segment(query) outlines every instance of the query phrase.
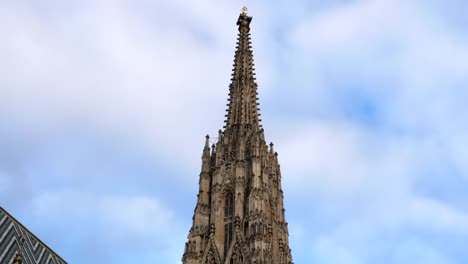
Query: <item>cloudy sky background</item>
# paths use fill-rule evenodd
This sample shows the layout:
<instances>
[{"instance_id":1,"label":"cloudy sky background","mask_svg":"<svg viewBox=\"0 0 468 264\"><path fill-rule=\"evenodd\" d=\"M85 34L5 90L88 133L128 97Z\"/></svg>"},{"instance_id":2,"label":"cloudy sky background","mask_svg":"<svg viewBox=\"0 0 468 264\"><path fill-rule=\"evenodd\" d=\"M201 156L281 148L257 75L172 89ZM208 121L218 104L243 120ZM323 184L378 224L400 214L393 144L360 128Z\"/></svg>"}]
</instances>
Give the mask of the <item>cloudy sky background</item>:
<instances>
[{"instance_id":1,"label":"cloudy sky background","mask_svg":"<svg viewBox=\"0 0 468 264\"><path fill-rule=\"evenodd\" d=\"M201 154L206 133L213 134L222 127L237 33L236 20L244 1L186 0L156 1L114 1L0 0L0 205L9 211L70 263L179 263L195 206ZM468 31L468 2L460 0L379 0L275 1L248 1L252 23L252 35L262 114L267 140L275 142L282 168L286 213L290 226L290 241L295 263L348 264L394 263L459 264L468 262Z\"/></svg>"}]
</instances>

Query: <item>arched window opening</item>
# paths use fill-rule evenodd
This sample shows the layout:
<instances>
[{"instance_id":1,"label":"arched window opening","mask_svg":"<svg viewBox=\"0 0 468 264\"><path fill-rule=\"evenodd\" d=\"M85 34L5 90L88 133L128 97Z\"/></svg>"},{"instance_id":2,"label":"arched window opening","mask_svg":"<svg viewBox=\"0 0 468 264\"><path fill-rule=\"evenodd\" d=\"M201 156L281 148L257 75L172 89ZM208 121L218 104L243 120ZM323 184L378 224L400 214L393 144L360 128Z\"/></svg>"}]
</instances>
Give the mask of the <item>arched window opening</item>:
<instances>
[{"instance_id":1,"label":"arched window opening","mask_svg":"<svg viewBox=\"0 0 468 264\"><path fill-rule=\"evenodd\" d=\"M226 258L229 249L232 241L233 235L233 230L234 200L234 196L230 191L226 196L225 201L224 214L225 218L224 235L224 258Z\"/></svg>"},{"instance_id":2,"label":"arched window opening","mask_svg":"<svg viewBox=\"0 0 468 264\"><path fill-rule=\"evenodd\" d=\"M225 206L225 218L230 218L232 219L234 211L234 197L232 193L230 192L226 195Z\"/></svg>"}]
</instances>

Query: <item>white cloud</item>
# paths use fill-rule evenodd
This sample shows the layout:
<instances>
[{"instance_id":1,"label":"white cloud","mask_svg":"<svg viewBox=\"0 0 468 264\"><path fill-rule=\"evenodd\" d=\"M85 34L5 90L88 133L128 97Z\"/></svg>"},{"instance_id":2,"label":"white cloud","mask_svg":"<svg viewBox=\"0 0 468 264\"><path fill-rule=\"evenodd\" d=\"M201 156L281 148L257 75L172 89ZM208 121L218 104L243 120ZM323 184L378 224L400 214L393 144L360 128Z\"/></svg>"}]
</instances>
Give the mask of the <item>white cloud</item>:
<instances>
[{"instance_id":1,"label":"white cloud","mask_svg":"<svg viewBox=\"0 0 468 264\"><path fill-rule=\"evenodd\" d=\"M35 217L32 226L33 230L40 230L37 234L47 241L52 241L51 246L58 245L62 249L61 254L70 260L77 259L85 261L91 261L113 259L112 263L125 263L131 258L147 262L174 262L180 259L183 249L186 230L182 227L173 210L169 208L158 199L153 197L137 196L110 195L79 191L60 191L56 192L43 192L34 198L29 215ZM119 249L119 254L116 255L115 249Z\"/></svg>"},{"instance_id":2,"label":"white cloud","mask_svg":"<svg viewBox=\"0 0 468 264\"><path fill-rule=\"evenodd\" d=\"M64 216L72 223L74 218L86 221L91 221L105 229L100 231L110 236L115 236L114 239L124 239L128 236L142 237L147 239L152 236L165 234L176 225L174 212L163 206L159 200L150 197L136 196L115 196L91 193L72 191L63 191L61 192L51 192L43 193L34 199L33 206L34 213L37 217L44 218L60 218Z\"/></svg>"},{"instance_id":3,"label":"white cloud","mask_svg":"<svg viewBox=\"0 0 468 264\"><path fill-rule=\"evenodd\" d=\"M320 218L311 221L319 226L307 226L299 233L292 229L291 238L305 240L314 247L314 256L320 259L328 259L329 263L345 263L346 258L353 263L373 263L376 257L388 254L398 258L399 253L391 251L394 244L409 239L410 233L441 234L448 236L457 236L468 233L468 214L449 200L440 200L420 191L425 182L440 181L440 172L446 171L448 166L442 158L445 154L440 151L440 146L429 137L414 137L383 133L350 122L321 120L310 123L303 127L293 127L297 136L278 143L286 198L300 201L301 207L308 211L307 217ZM432 243L428 247L437 260L448 258L440 247ZM288 219L293 227L304 221L299 215L288 208ZM420 255L413 255L419 261L425 259ZM293 134L290 130L285 134Z\"/></svg>"},{"instance_id":4,"label":"white cloud","mask_svg":"<svg viewBox=\"0 0 468 264\"><path fill-rule=\"evenodd\" d=\"M235 29L236 11L229 20L221 11L226 7L223 3L213 4L211 0L197 3L174 2L170 4L158 3L150 7L158 10L154 18L145 12L146 4L140 3L129 9L125 3L101 2L84 7L76 7L70 17L52 12L46 21L37 14L34 8L26 4L14 9L14 14L3 10L0 22L11 27L1 27L0 32L5 40L0 45L0 54L3 59L1 67L4 77L1 82L0 95L6 103L1 106L0 111L19 117L15 122L35 130L54 130L82 122L93 125L129 138L151 150L168 154L185 162L193 160L193 156L198 156L203 144L203 136L208 132L215 133L222 125L236 36L236 31L227 32L223 26ZM167 15L166 10L178 11L176 16ZM191 151L179 151L175 146L183 146ZM191 136L187 137L186 130L192 131ZM268 79L267 74L263 74L262 79Z\"/></svg>"},{"instance_id":5,"label":"white cloud","mask_svg":"<svg viewBox=\"0 0 468 264\"><path fill-rule=\"evenodd\" d=\"M369 209L359 221L381 221L390 227L408 225L417 218L428 232L437 230L465 232L465 226L458 224L465 219L460 207L456 209L450 200L429 199L431 205L417 202L432 192L424 190L426 184L445 180L467 175L465 143L464 135L468 129L462 118L468 111L463 102L467 95L468 49L465 38L422 2L394 1L348 1L311 15L300 22L290 35L291 55L292 67L286 71L290 79L307 80L308 85L301 84L301 93L313 95L294 103L303 105L315 119L287 124L281 123L281 127L292 127L282 134L289 136L278 143L285 184L288 189L298 191L313 201L327 202L348 213L339 213L343 217L351 217ZM356 110L341 107L347 102L359 109L359 103L354 103L354 96L363 96L377 107L376 113L358 113L362 115L376 115L377 124L368 124L363 120L349 118L349 112ZM414 215L418 210L408 207L407 203L421 209L421 213L432 211L432 221L424 222ZM388 209L393 214L385 214L388 219L375 219L371 212L381 212L380 208ZM349 206L360 209L352 212L345 211ZM310 70L305 75L304 67ZM427 206L432 209L423 210Z\"/></svg>"},{"instance_id":6,"label":"white cloud","mask_svg":"<svg viewBox=\"0 0 468 264\"><path fill-rule=\"evenodd\" d=\"M347 215L340 219L339 223L331 232L327 232L325 228L314 234L310 240L313 256L325 263L348 263L370 263L374 263L382 257L386 258L386 263L424 263L429 260L433 263L452 263L450 254L440 245L440 241L427 239L423 234L430 238L434 234L442 234L452 236L463 236L467 234L466 224L468 215L450 208L446 205L436 201L420 197L406 197L404 203L398 204L388 204L381 202L368 201L360 204L354 204L353 214Z\"/></svg>"},{"instance_id":7,"label":"white cloud","mask_svg":"<svg viewBox=\"0 0 468 264\"><path fill-rule=\"evenodd\" d=\"M334 87L337 82L350 83L348 88L353 90L355 94L362 94L370 96L376 101L381 111L380 121L385 121L388 125L403 127L407 129L427 129L440 131L446 128L448 121L455 120L456 113L466 115L466 110L461 99L468 96L464 87L468 81L465 73L468 71L468 48L465 44L466 40L459 31L454 31L441 17L429 11L429 8L421 3L406 1L351 1L312 15L302 21L291 33L289 40L292 52L291 61L300 62L287 71L291 77L308 80L312 84L317 81L319 85L307 87L315 90L312 103L328 109L327 113L335 111L342 92ZM305 77L303 67L309 68L309 77ZM336 104L326 104L330 100Z\"/></svg>"},{"instance_id":8,"label":"white cloud","mask_svg":"<svg viewBox=\"0 0 468 264\"><path fill-rule=\"evenodd\" d=\"M313 250L314 254L320 263L329 264L358 264L365 263L356 256L356 252L354 254L352 248L347 248L340 245L334 244L334 242L330 241L325 238L320 238L322 239L317 239L317 243L313 246Z\"/></svg>"},{"instance_id":9,"label":"white cloud","mask_svg":"<svg viewBox=\"0 0 468 264\"><path fill-rule=\"evenodd\" d=\"M380 189L387 188L387 192L404 192L408 190L406 177L413 169L419 165L418 160L419 151L412 146L413 142L407 142L405 138L401 139L378 135L367 129L348 122L336 121L316 121L299 128L295 127L295 136L279 142L283 172L287 180L285 184L300 188L306 183L307 188L312 188L315 194L327 196L347 197L359 193L374 193L376 187Z\"/></svg>"},{"instance_id":10,"label":"white cloud","mask_svg":"<svg viewBox=\"0 0 468 264\"><path fill-rule=\"evenodd\" d=\"M409 239L396 246L394 255L391 259L392 263L400 263L404 264L408 263L419 263L424 264L428 263L433 264L450 264L455 263L446 256L441 252L427 244L426 242L416 239Z\"/></svg>"},{"instance_id":11,"label":"white cloud","mask_svg":"<svg viewBox=\"0 0 468 264\"><path fill-rule=\"evenodd\" d=\"M407 211L409 222L420 228L426 228L429 230L440 232L456 234L464 234L468 235L468 213L465 213L452 208L446 204L426 198L420 198L415 197L408 203Z\"/></svg>"}]
</instances>

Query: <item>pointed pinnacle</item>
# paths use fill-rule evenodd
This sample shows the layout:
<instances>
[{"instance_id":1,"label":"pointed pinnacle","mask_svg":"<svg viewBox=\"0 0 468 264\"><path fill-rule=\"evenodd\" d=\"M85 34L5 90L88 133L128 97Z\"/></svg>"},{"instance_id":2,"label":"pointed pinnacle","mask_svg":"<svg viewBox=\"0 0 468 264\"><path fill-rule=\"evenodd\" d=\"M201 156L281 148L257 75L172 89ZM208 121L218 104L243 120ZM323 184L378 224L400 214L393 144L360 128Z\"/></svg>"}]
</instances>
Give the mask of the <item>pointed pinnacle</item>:
<instances>
[{"instance_id":1,"label":"pointed pinnacle","mask_svg":"<svg viewBox=\"0 0 468 264\"><path fill-rule=\"evenodd\" d=\"M210 138L208 134L206 135L205 148L209 148L209 140Z\"/></svg>"}]
</instances>

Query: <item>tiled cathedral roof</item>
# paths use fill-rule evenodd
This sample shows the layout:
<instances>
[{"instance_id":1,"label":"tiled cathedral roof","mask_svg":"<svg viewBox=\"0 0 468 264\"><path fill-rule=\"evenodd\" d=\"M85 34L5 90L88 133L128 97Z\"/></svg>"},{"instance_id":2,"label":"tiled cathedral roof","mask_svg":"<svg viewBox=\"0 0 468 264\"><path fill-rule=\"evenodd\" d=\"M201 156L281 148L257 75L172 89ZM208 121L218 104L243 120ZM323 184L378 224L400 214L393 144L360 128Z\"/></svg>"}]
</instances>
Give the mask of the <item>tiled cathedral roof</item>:
<instances>
[{"instance_id":1,"label":"tiled cathedral roof","mask_svg":"<svg viewBox=\"0 0 468 264\"><path fill-rule=\"evenodd\" d=\"M4 209L0 207L0 263L5 264L35 264L39 263L50 264L66 264L67 262L63 259L49 247L23 225Z\"/></svg>"}]
</instances>

